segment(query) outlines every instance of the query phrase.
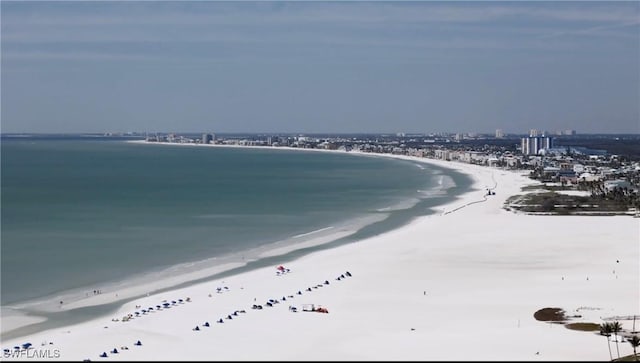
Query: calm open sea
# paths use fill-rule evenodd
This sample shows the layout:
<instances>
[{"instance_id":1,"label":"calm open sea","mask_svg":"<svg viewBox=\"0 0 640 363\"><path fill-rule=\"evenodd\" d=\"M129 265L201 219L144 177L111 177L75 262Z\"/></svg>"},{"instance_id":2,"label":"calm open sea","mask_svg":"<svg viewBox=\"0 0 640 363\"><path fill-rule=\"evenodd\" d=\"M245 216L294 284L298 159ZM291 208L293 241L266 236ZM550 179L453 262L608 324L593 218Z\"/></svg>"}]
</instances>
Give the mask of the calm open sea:
<instances>
[{"instance_id":1,"label":"calm open sea","mask_svg":"<svg viewBox=\"0 0 640 363\"><path fill-rule=\"evenodd\" d=\"M295 249L296 244L322 235L330 245L353 241L403 225L416 216L432 213L432 207L450 200L470 186L470 180L462 175L410 161L339 153L243 148L148 145L92 138L3 137L1 147L1 233L1 302L3 306L15 306L27 300L52 298L68 290L93 288L148 272L213 257L235 256L250 259L252 251L266 251L275 246ZM331 232L349 230L353 234L332 238Z\"/></svg>"}]
</instances>

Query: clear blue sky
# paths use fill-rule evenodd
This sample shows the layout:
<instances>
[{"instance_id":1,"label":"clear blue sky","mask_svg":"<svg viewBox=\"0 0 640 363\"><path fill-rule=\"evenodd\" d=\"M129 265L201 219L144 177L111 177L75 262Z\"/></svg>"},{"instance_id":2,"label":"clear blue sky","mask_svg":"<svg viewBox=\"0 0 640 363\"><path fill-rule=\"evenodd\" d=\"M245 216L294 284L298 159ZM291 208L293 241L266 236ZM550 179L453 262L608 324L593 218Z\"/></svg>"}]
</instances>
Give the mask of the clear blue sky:
<instances>
[{"instance_id":1,"label":"clear blue sky","mask_svg":"<svg viewBox=\"0 0 640 363\"><path fill-rule=\"evenodd\" d=\"M508 133L524 133L533 128L551 131L575 128L579 133L640 133L640 2L519 2L337 1L251 2L123 1L27 2L1 1L1 132L124 132L129 131L196 132L493 132L499 128Z\"/></svg>"}]
</instances>

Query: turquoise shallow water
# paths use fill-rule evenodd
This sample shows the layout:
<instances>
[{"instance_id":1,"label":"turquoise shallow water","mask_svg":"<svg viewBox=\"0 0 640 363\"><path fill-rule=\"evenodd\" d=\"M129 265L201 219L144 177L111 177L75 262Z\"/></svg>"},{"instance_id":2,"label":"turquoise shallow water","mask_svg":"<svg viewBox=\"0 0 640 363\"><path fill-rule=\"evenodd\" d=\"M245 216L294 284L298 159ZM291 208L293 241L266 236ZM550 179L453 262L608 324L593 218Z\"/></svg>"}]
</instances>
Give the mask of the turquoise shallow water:
<instances>
[{"instance_id":1,"label":"turquoise shallow water","mask_svg":"<svg viewBox=\"0 0 640 363\"><path fill-rule=\"evenodd\" d=\"M344 154L265 149L148 145L80 138L39 138L2 139L2 231L1 260L2 306L15 305L28 300L47 298L71 289L99 287L109 282L126 280L130 276L207 258L242 253L261 246L266 249L287 240L291 246L317 231L325 233L338 226L352 226L355 233L347 238L336 238L329 246L344 243L395 228L417 216L431 213L431 207L450 200L468 187L469 181L463 176L409 161Z\"/></svg>"}]
</instances>

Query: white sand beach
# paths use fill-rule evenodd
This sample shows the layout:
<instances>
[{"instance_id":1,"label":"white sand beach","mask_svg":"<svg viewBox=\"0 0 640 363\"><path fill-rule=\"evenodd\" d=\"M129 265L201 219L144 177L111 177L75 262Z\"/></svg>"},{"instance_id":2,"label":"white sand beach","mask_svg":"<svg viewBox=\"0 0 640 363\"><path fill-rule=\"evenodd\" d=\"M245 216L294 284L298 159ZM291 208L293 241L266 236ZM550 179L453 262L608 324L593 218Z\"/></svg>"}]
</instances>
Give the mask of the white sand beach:
<instances>
[{"instance_id":1,"label":"white sand beach","mask_svg":"<svg viewBox=\"0 0 640 363\"><path fill-rule=\"evenodd\" d=\"M284 265L290 271L278 275L276 265L142 298L124 305L115 315L2 342L0 347L11 349L29 341L33 346L17 357L2 357L6 360L50 359L81 360L460 360L610 360L607 338L594 332L574 331L559 324L537 321L533 313L545 307L563 308L568 315L580 315L571 321L601 323L610 317L640 315L640 219L629 216L534 216L508 212L501 207L509 196L521 193L520 186L536 183L520 173L466 164L411 158L417 161L442 165L474 176L475 189L454 202L437 208L441 213L423 217L399 229L341 247L316 252ZM624 342L610 345L612 356L633 354L631 344ZM328 313L302 311L309 304L324 306ZM619 320L625 330L632 330L632 320ZM494 188L495 195L486 196L486 188ZM121 321L129 313L134 317L126 322Z\"/></svg>"}]
</instances>

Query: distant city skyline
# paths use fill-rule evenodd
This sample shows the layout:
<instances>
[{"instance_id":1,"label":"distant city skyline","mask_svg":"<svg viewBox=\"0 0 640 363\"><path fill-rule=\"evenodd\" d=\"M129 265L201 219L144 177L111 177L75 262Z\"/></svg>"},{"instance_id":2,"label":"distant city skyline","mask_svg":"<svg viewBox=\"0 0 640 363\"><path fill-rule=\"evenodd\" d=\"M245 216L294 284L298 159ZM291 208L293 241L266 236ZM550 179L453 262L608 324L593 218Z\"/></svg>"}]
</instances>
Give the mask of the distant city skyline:
<instances>
[{"instance_id":1,"label":"distant city skyline","mask_svg":"<svg viewBox=\"0 0 640 363\"><path fill-rule=\"evenodd\" d=\"M532 128L549 132L574 130L578 133L640 133L640 2L550 1L517 2L353 1L235 1L112 1L1 1L1 133L127 132L376 133L482 133L527 134Z\"/></svg>"}]
</instances>

